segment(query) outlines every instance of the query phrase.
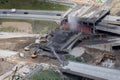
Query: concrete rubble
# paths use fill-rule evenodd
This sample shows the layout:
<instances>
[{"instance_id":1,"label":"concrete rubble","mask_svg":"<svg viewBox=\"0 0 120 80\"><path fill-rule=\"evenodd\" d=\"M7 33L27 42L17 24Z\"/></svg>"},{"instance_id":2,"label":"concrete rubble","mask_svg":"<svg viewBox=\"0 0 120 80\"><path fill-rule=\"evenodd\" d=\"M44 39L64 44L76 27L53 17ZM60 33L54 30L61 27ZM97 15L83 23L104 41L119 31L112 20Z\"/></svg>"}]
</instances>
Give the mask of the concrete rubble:
<instances>
[{"instance_id":1,"label":"concrete rubble","mask_svg":"<svg viewBox=\"0 0 120 80\"><path fill-rule=\"evenodd\" d=\"M103 63L102 61L102 66L105 67L110 68L114 68L115 64L116 63L112 60L109 59L105 60Z\"/></svg>"},{"instance_id":2,"label":"concrete rubble","mask_svg":"<svg viewBox=\"0 0 120 80\"><path fill-rule=\"evenodd\" d=\"M81 47L77 47L73 49L70 53L72 55L76 57L78 57L84 54L85 53L85 49Z\"/></svg>"},{"instance_id":3,"label":"concrete rubble","mask_svg":"<svg viewBox=\"0 0 120 80\"><path fill-rule=\"evenodd\" d=\"M51 69L55 71L60 72L59 68L56 66L51 64L41 63L40 64L38 63L27 64L24 62L20 62L16 65L9 71L0 76L0 80L4 80L9 79L11 80L12 79L14 75L18 75L20 79L25 79L29 78L34 75L37 71L41 71ZM15 73L15 71L17 67L17 71ZM40 67L41 66L41 68L37 68Z\"/></svg>"},{"instance_id":4,"label":"concrete rubble","mask_svg":"<svg viewBox=\"0 0 120 80\"><path fill-rule=\"evenodd\" d=\"M14 51L6 50L0 50L0 57L3 58L11 57L12 56L17 55L18 52Z\"/></svg>"},{"instance_id":5,"label":"concrete rubble","mask_svg":"<svg viewBox=\"0 0 120 80\"><path fill-rule=\"evenodd\" d=\"M0 38L13 38L18 37L16 38L21 37L35 37L40 36L38 34L34 34L22 33L12 33L4 32L0 32Z\"/></svg>"}]
</instances>

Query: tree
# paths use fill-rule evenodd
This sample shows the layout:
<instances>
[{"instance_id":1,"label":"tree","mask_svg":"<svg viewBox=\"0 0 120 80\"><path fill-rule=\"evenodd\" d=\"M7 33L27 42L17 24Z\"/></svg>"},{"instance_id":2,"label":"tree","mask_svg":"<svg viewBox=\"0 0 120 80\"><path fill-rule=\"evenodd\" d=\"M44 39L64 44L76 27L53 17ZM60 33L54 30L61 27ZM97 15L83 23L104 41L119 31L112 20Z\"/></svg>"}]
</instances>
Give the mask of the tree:
<instances>
[{"instance_id":1,"label":"tree","mask_svg":"<svg viewBox=\"0 0 120 80\"><path fill-rule=\"evenodd\" d=\"M0 3L3 4L8 3L8 0L0 0Z\"/></svg>"}]
</instances>

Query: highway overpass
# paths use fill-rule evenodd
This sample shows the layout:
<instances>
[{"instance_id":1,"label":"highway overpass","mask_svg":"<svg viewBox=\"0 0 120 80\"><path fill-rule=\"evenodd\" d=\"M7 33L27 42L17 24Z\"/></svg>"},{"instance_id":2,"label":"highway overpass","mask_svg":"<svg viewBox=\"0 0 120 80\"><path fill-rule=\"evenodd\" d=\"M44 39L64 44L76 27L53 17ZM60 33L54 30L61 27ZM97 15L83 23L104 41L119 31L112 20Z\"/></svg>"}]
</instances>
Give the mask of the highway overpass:
<instances>
[{"instance_id":1,"label":"highway overpass","mask_svg":"<svg viewBox=\"0 0 120 80\"><path fill-rule=\"evenodd\" d=\"M90 65L81 63L69 61L68 64L68 65L62 67L62 72L64 72L79 76L81 76L96 80L120 80L120 71L119 70L111 69L106 68L97 66Z\"/></svg>"}]
</instances>

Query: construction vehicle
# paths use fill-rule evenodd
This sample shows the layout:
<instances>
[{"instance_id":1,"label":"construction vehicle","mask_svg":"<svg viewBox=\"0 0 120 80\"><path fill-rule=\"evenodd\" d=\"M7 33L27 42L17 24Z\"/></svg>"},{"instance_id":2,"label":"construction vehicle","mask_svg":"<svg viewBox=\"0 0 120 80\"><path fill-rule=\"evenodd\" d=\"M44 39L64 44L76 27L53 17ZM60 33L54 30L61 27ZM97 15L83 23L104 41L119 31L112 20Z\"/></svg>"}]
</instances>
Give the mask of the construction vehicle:
<instances>
[{"instance_id":1,"label":"construction vehicle","mask_svg":"<svg viewBox=\"0 0 120 80\"><path fill-rule=\"evenodd\" d=\"M75 43L77 38L78 37L82 34L74 31L66 30L55 29L57 30L51 31L52 32L48 34L41 37L36 41L35 42L37 43L33 43L23 49L27 50L31 50L31 48L35 48L31 51L32 53L31 57L34 58L35 58L44 51L51 52L49 53L53 52L52 53L56 52L57 54L62 53L68 53L69 49L68 51L69 44L70 45L72 44L72 45L71 47L71 49L74 44L73 45L72 43ZM45 55L49 57L50 57L50 55L44 54ZM54 55L52 54L51 54L52 56ZM55 54L54 56L56 56Z\"/></svg>"}]
</instances>

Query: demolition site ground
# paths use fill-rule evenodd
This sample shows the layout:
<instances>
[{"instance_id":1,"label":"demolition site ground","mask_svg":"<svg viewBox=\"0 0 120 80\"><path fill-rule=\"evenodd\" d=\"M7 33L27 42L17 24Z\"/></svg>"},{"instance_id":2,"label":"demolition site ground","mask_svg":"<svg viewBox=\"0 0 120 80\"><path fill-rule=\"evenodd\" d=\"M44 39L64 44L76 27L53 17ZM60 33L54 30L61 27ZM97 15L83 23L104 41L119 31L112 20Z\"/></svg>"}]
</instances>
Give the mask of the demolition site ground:
<instances>
[{"instance_id":1,"label":"demolition site ground","mask_svg":"<svg viewBox=\"0 0 120 80\"><path fill-rule=\"evenodd\" d=\"M31 30L27 31L24 31L28 33L10 33L6 32L6 33L1 32L0 35L0 75L1 75L0 79L2 80L11 79L11 77L15 74L16 74L25 78L26 74L28 77L32 74L29 73L35 74L36 73L36 69L35 71L34 68L37 69L37 65L39 69L37 71L41 70L42 66L43 67L46 69L42 69L44 70L51 69L51 67L53 68L57 68L55 67L56 65L58 69L54 69L57 70L59 73L61 69L61 65L62 66L69 64L66 62L71 61L72 61L80 63L83 63L91 65L104 67L106 68L115 69L119 70L120 68L120 50L119 52L120 47L118 46L110 46L115 43L120 41L118 34L117 36L112 34L106 33L108 34L101 32L103 33L89 34L84 34L80 32L76 31L66 30L55 28L49 30L49 28L45 29L46 25L44 24L43 23L44 27L42 27L43 31L40 31L43 33L36 34L30 34L33 28L28 28ZM41 28L37 28L35 29L41 30ZM5 23L1 25L6 25ZM28 67L30 65L33 67ZM10 23L8 24L12 24L14 23ZM38 25L39 24L35 25L38 26ZM55 24L54 24L55 26L57 25ZM34 33L34 31L32 32L33 33ZM16 68L19 67L18 69ZM39 67L40 65L40 69Z\"/></svg>"},{"instance_id":2,"label":"demolition site ground","mask_svg":"<svg viewBox=\"0 0 120 80\"><path fill-rule=\"evenodd\" d=\"M102 66L103 67L115 69L120 69L120 63L119 65L120 57L119 51L120 50L111 52L107 51L103 51L98 49L91 48L84 45L88 44L86 43L91 44L95 43L90 41L92 40L94 41L97 37L98 39L96 40L104 40L104 38L106 38L110 35L105 36L102 33L103 37L101 39L101 35L88 35L84 34L84 35L79 33L63 30L57 30L57 31L52 33L53 36L54 34L54 37L49 39L46 43L47 43L48 47L43 46L42 48L41 45L41 44L44 45L44 43L41 43L40 42L39 48L34 46L29 50L25 51L24 48L30 44L35 42L36 38L37 37L28 37L10 38L1 38L0 41L0 48L4 50L7 50L16 51L17 53L13 55L9 56L6 55L8 54L4 55L8 57L0 56L0 75L2 75L8 72L16 65L20 63L24 63L26 65L32 65L36 63L36 64L45 63L50 65L54 65L58 66L58 68L62 66L60 65L64 65L60 62L62 61L66 62L70 60L72 61L89 64L92 65ZM55 50L57 55L60 57L58 58L54 53L53 55L54 51L51 51L48 49L50 45L55 46L56 46ZM35 52L36 49L43 50L39 52L38 51L38 56L34 58L33 59L31 55ZM52 43L49 43L51 40L55 42ZM63 35L60 35L64 33L67 36ZM61 43L61 42L65 44L58 45ZM74 45L69 45L72 43L74 43ZM48 34L48 36L51 36L51 34ZM68 39L68 35L66 34L70 34ZM59 48L61 48L62 51L61 52ZM63 50L61 47L63 47L64 46ZM3 51L2 54L5 54ZM92 42L90 43L89 43L87 42ZM76 38L77 36L77 40ZM44 42L44 40L42 41ZM104 43L103 41L102 43ZM81 35L78 35L79 34ZM63 39L60 39L61 38ZM59 41L60 40L62 41ZM63 42L64 41L66 42ZM9 55L9 52L8 53ZM57 54L58 53L60 54Z\"/></svg>"}]
</instances>

